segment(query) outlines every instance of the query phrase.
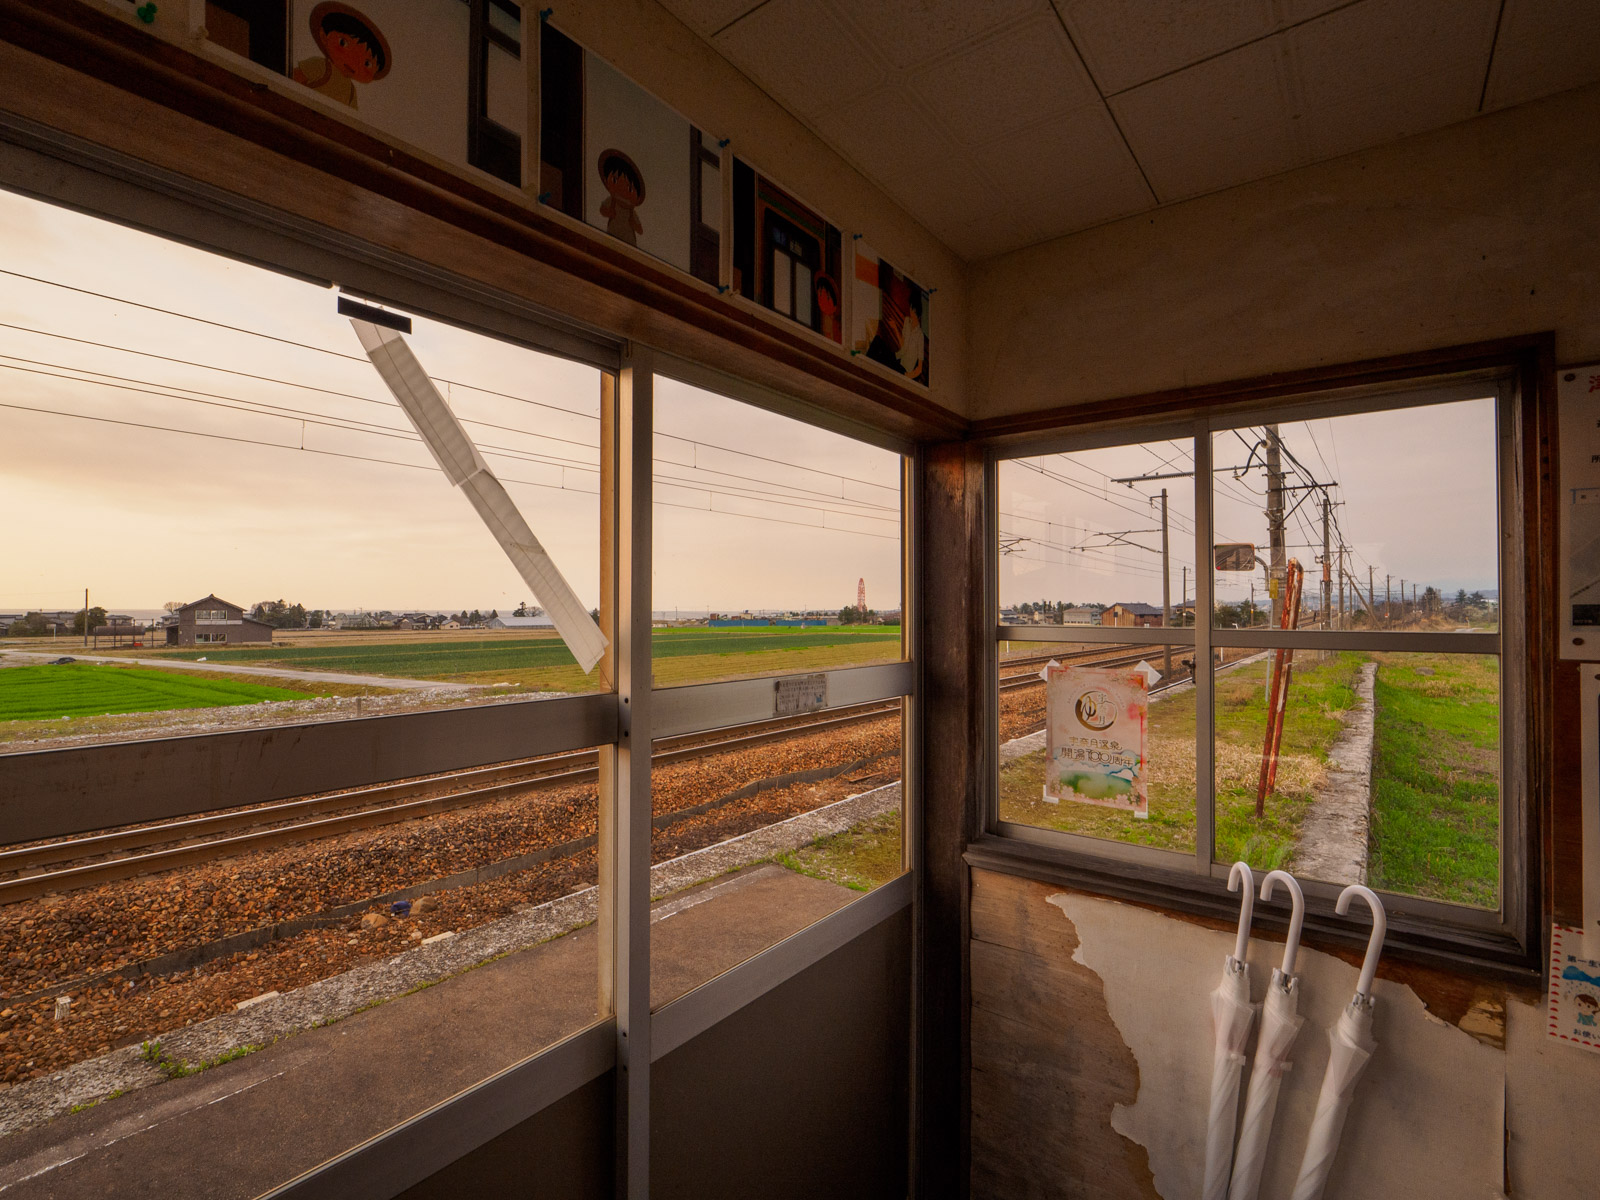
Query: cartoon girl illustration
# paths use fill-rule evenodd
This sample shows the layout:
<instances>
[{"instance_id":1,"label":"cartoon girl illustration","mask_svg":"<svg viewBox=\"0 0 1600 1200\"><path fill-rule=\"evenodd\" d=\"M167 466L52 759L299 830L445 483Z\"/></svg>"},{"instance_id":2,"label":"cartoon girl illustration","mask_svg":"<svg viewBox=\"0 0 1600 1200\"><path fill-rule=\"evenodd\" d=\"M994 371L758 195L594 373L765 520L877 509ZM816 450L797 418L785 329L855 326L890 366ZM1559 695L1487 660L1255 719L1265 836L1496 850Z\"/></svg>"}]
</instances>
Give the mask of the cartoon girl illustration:
<instances>
[{"instance_id":1,"label":"cartoon girl illustration","mask_svg":"<svg viewBox=\"0 0 1600 1200\"><path fill-rule=\"evenodd\" d=\"M1590 993L1581 993L1575 997L1576 1018L1578 1025L1597 1028L1597 1015L1600 1015L1600 1000Z\"/></svg>"},{"instance_id":2,"label":"cartoon girl illustration","mask_svg":"<svg viewBox=\"0 0 1600 1200\"><path fill-rule=\"evenodd\" d=\"M635 209L645 200L645 185L640 170L631 158L620 150L612 148L602 151L598 159L598 172L609 197L600 206L600 215L609 219L606 232L632 246L637 246L637 237L645 231Z\"/></svg>"},{"instance_id":3,"label":"cartoon girl illustration","mask_svg":"<svg viewBox=\"0 0 1600 1200\"><path fill-rule=\"evenodd\" d=\"M881 316L876 331L867 350L868 357L900 373L925 382L926 358L926 338L922 321L925 293L884 263L879 263Z\"/></svg>"},{"instance_id":4,"label":"cartoon girl illustration","mask_svg":"<svg viewBox=\"0 0 1600 1200\"><path fill-rule=\"evenodd\" d=\"M369 18L349 5L328 0L313 7L309 19L311 34L323 57L304 59L293 68L292 76L296 81L352 108L358 108L356 84L368 84L384 77L392 66L392 55L386 39Z\"/></svg>"}]
</instances>

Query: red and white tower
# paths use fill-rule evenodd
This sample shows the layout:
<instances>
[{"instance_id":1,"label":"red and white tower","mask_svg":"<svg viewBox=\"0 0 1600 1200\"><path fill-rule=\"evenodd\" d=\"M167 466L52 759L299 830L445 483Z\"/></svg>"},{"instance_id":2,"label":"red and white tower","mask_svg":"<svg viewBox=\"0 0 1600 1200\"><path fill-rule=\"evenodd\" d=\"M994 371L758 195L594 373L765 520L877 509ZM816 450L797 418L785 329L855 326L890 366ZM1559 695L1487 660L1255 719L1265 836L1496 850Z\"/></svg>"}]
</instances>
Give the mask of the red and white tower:
<instances>
[{"instance_id":1,"label":"red and white tower","mask_svg":"<svg viewBox=\"0 0 1600 1200\"><path fill-rule=\"evenodd\" d=\"M863 614L866 610L866 588L864 578L858 578L858 585L856 606Z\"/></svg>"}]
</instances>

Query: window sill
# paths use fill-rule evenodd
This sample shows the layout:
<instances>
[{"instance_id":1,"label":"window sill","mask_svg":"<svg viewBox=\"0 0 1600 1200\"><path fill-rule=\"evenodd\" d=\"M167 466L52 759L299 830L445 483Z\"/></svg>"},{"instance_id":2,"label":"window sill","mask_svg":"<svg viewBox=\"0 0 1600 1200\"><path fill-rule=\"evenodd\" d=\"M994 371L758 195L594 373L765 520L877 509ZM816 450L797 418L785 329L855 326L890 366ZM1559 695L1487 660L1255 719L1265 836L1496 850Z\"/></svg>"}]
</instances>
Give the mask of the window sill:
<instances>
[{"instance_id":1,"label":"window sill","mask_svg":"<svg viewBox=\"0 0 1600 1200\"><path fill-rule=\"evenodd\" d=\"M1071 890L1139 905L1157 911L1235 928L1238 918L1238 895L1227 892L1225 881L1141 864L1121 862L1057 847L1044 846L986 833L969 843L963 857L969 868L988 870L1062 886ZM1390 917L1383 957L1454 974L1502 982L1524 988L1543 986L1543 957L1540 946L1526 947L1510 934L1418 924L1396 914ZM1335 916L1330 906L1308 897L1302 944L1358 961L1367 944L1368 926ZM1279 933L1287 929L1287 918L1257 905L1252 928Z\"/></svg>"}]
</instances>

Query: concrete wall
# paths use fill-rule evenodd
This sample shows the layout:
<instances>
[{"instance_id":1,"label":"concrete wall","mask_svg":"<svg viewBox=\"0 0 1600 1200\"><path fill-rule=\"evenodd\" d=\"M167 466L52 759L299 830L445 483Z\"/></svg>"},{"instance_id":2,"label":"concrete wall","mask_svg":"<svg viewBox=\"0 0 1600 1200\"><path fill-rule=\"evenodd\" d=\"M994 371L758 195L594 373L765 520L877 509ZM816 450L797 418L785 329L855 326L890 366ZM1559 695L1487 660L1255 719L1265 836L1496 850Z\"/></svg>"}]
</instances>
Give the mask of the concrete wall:
<instances>
[{"instance_id":1,"label":"concrete wall","mask_svg":"<svg viewBox=\"0 0 1600 1200\"><path fill-rule=\"evenodd\" d=\"M1114 902L1065 892L1051 885L977 870L972 885L973 1195L1187 1200L1200 1194L1213 1042L1209 998L1234 935ZM1537 1001L1484 983L1465 1009L1435 1014L1411 986L1379 976L1375 1030L1379 1046L1357 1088L1326 1200L1403 1196L1424 1200L1569 1200L1594 1194L1587 1128L1600 1087L1600 1057L1549 1039ZM1301 949L1302 1027L1281 1092L1261 1196L1287 1196L1293 1186L1328 1056L1327 1032L1354 990L1358 969L1336 957ZM1282 944L1251 942L1252 997L1259 1003Z\"/></svg>"},{"instance_id":2,"label":"concrete wall","mask_svg":"<svg viewBox=\"0 0 1600 1200\"><path fill-rule=\"evenodd\" d=\"M1591 87L1069 236L973 267L969 296L969 411L978 418L1159 391L1545 330L1556 331L1558 363L1600 358L1600 171L1600 88Z\"/></svg>"}]
</instances>

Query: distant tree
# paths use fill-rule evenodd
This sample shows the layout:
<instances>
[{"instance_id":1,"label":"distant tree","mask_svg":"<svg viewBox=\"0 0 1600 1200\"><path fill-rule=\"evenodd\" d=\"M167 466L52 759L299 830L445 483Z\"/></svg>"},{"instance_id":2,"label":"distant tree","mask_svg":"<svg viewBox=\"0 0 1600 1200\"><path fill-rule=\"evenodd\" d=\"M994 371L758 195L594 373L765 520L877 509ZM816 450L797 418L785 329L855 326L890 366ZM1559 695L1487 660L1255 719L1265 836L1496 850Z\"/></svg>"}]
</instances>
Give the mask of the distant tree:
<instances>
[{"instance_id":1,"label":"distant tree","mask_svg":"<svg viewBox=\"0 0 1600 1200\"><path fill-rule=\"evenodd\" d=\"M1474 591L1468 599L1469 603L1475 606L1482 606L1486 604L1486 599L1481 591Z\"/></svg>"},{"instance_id":2,"label":"distant tree","mask_svg":"<svg viewBox=\"0 0 1600 1200\"><path fill-rule=\"evenodd\" d=\"M590 617L598 623L600 614L598 608L590 609Z\"/></svg>"},{"instance_id":3,"label":"distant tree","mask_svg":"<svg viewBox=\"0 0 1600 1200\"><path fill-rule=\"evenodd\" d=\"M87 611L86 615L82 609L73 617L72 633L80 634L86 633L85 618L87 616L87 631L92 633L95 628L106 623L107 611L104 607L96 606Z\"/></svg>"},{"instance_id":4,"label":"distant tree","mask_svg":"<svg viewBox=\"0 0 1600 1200\"><path fill-rule=\"evenodd\" d=\"M471 613L468 619L468 623L475 626L481 624L483 620L483 616L480 610L475 609Z\"/></svg>"},{"instance_id":5,"label":"distant tree","mask_svg":"<svg viewBox=\"0 0 1600 1200\"><path fill-rule=\"evenodd\" d=\"M32 637L47 636L51 632L50 625L40 612L30 612L20 619L11 623L7 629L7 636L16 637Z\"/></svg>"},{"instance_id":6,"label":"distant tree","mask_svg":"<svg viewBox=\"0 0 1600 1200\"><path fill-rule=\"evenodd\" d=\"M497 610L492 609L489 615L488 619L493 620L498 618L498 614Z\"/></svg>"},{"instance_id":7,"label":"distant tree","mask_svg":"<svg viewBox=\"0 0 1600 1200\"><path fill-rule=\"evenodd\" d=\"M1468 603L1468 596L1464 588L1458 590L1455 600L1455 603L1458 608L1463 607Z\"/></svg>"},{"instance_id":8,"label":"distant tree","mask_svg":"<svg viewBox=\"0 0 1600 1200\"><path fill-rule=\"evenodd\" d=\"M289 604L280 597L276 600L259 602L252 606L250 615L255 619L266 623L274 628L306 628L308 623L308 616L305 607L301 603Z\"/></svg>"},{"instance_id":9,"label":"distant tree","mask_svg":"<svg viewBox=\"0 0 1600 1200\"><path fill-rule=\"evenodd\" d=\"M176 601L169 601L164 603L163 610L169 614L173 614L183 607L182 602Z\"/></svg>"},{"instance_id":10,"label":"distant tree","mask_svg":"<svg viewBox=\"0 0 1600 1200\"><path fill-rule=\"evenodd\" d=\"M525 601L519 603L512 615L516 617L525 617L529 615L527 610L528 606Z\"/></svg>"}]
</instances>

